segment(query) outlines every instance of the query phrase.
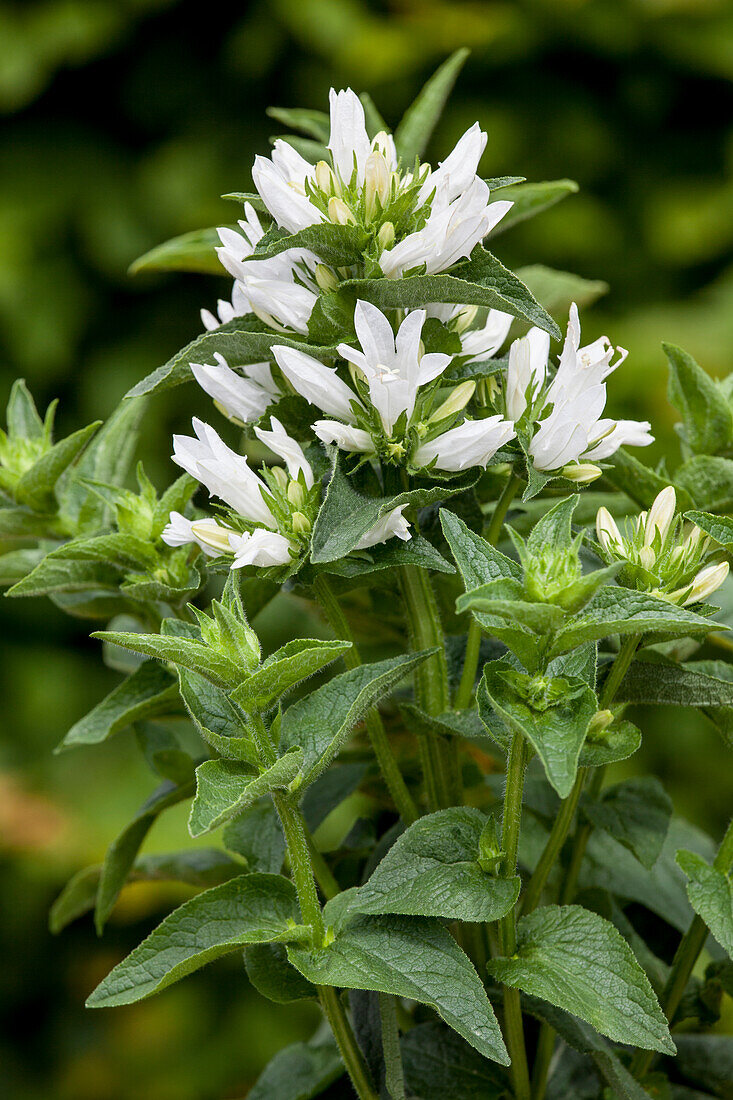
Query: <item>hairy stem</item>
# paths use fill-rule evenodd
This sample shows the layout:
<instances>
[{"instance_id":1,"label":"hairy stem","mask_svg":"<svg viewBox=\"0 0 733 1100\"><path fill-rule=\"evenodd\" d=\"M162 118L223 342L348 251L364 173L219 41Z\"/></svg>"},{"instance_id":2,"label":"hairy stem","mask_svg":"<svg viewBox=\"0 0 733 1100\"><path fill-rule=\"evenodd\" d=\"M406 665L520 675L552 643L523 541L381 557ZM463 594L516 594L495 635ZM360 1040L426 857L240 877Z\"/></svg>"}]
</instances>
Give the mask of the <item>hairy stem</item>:
<instances>
[{"instance_id":1,"label":"hairy stem","mask_svg":"<svg viewBox=\"0 0 733 1100\"><path fill-rule=\"evenodd\" d=\"M366 728L385 782L397 809L405 824L410 824L418 819L419 811L406 785L377 708L371 708L366 717ZM313 586L315 596L335 634L341 639L352 642L352 647L344 655L345 664L350 670L362 664L361 656L353 638L353 634L332 587L323 573L316 579Z\"/></svg>"},{"instance_id":2,"label":"hairy stem","mask_svg":"<svg viewBox=\"0 0 733 1100\"><path fill-rule=\"evenodd\" d=\"M683 936L674 957L662 998L662 1006L669 1024L673 1021L688 982L708 937L708 929L701 917L695 915L687 931ZM733 865L733 819L731 819L713 863L715 869L725 875L729 874ZM631 1071L639 1078L643 1077L650 1067L655 1057L654 1052L638 1050L631 1064Z\"/></svg>"},{"instance_id":3,"label":"hairy stem","mask_svg":"<svg viewBox=\"0 0 733 1100\"><path fill-rule=\"evenodd\" d=\"M481 638L481 629L475 618L471 617L468 632L466 649L461 678L454 700L455 709L460 710L470 705L477 673ZM497 502L487 533L487 541L494 547L498 542L507 512L521 482L521 478L512 473Z\"/></svg>"},{"instance_id":4,"label":"hairy stem","mask_svg":"<svg viewBox=\"0 0 733 1100\"><path fill-rule=\"evenodd\" d=\"M506 784L502 825L502 847L504 855L500 871L500 877L511 878L516 874L518 846L521 822L524 775L527 761L524 740L521 734L514 733L507 762ZM504 985L503 990L505 1040L511 1059L511 1072L515 1100L530 1100L530 1085L519 991ZM515 953L517 944L516 932L517 906L499 921L500 948L503 955L510 956Z\"/></svg>"},{"instance_id":5,"label":"hairy stem","mask_svg":"<svg viewBox=\"0 0 733 1100\"><path fill-rule=\"evenodd\" d=\"M419 666L415 673L415 687L418 706L430 716L436 716L451 708L444 637L437 602L428 576L425 570L412 566L402 566L400 575L404 606L412 645L417 650L437 648L438 652ZM462 803L462 797L456 743L446 741L429 731L420 736L420 749L427 794L431 810Z\"/></svg>"}]
</instances>

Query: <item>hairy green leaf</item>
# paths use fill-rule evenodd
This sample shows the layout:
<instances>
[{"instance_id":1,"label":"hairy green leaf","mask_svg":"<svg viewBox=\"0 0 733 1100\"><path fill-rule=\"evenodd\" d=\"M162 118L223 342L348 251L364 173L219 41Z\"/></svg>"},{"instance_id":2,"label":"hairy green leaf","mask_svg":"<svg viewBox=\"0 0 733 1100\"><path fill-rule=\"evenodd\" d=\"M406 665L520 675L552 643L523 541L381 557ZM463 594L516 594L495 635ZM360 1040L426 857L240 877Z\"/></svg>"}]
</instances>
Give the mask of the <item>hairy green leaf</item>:
<instances>
[{"instance_id":1,"label":"hairy green leaf","mask_svg":"<svg viewBox=\"0 0 733 1100\"><path fill-rule=\"evenodd\" d=\"M264 664L242 683L232 694L232 700L246 711L265 710L295 685L313 675L342 655L353 643L346 641L328 641L313 639L293 639L265 660Z\"/></svg>"},{"instance_id":2,"label":"hairy green leaf","mask_svg":"<svg viewBox=\"0 0 733 1100\"><path fill-rule=\"evenodd\" d=\"M616 929L599 915L577 906L553 906L538 908L519 920L517 953L511 958L496 958L489 963L489 972L501 982L543 999L579 1017L612 1040L666 1053L676 1052L666 1021L645 975L629 947Z\"/></svg>"},{"instance_id":3,"label":"hairy green leaf","mask_svg":"<svg viewBox=\"0 0 733 1100\"><path fill-rule=\"evenodd\" d=\"M448 1097L464 1100L498 1100L506 1095L507 1082L505 1073L480 1055L454 1032L436 1021L415 1025L401 1037L401 1049L405 1077L411 1093L423 1100L444 1100Z\"/></svg>"},{"instance_id":4,"label":"hairy green leaf","mask_svg":"<svg viewBox=\"0 0 733 1100\"><path fill-rule=\"evenodd\" d=\"M695 361L691 356L675 345L663 344L664 350L669 362L669 374L668 397L672 405L678 409L682 416L685 442L694 454L713 455L729 446L733 432L733 412L722 390L716 383Z\"/></svg>"},{"instance_id":5,"label":"hairy green leaf","mask_svg":"<svg viewBox=\"0 0 733 1100\"><path fill-rule=\"evenodd\" d=\"M729 876L711 866L700 856L693 852L682 850L677 853L677 862L690 881L687 886L687 894L693 908L706 924L715 938L732 959L733 957L733 885Z\"/></svg>"},{"instance_id":6,"label":"hairy green leaf","mask_svg":"<svg viewBox=\"0 0 733 1100\"><path fill-rule=\"evenodd\" d=\"M14 494L18 503L39 512L55 510L58 504L55 492L56 485L62 475L77 458L101 426L102 421L97 421L73 433L57 443L39 459L22 476L15 487Z\"/></svg>"},{"instance_id":7,"label":"hairy green leaf","mask_svg":"<svg viewBox=\"0 0 733 1100\"><path fill-rule=\"evenodd\" d=\"M244 957L248 978L258 992L277 1004L286 1004L305 999L317 998L318 990L300 974L288 959L285 947L281 943L251 944L245 947Z\"/></svg>"},{"instance_id":8,"label":"hairy green leaf","mask_svg":"<svg viewBox=\"0 0 733 1100\"><path fill-rule=\"evenodd\" d=\"M292 1044L278 1051L270 1061L248 1093L248 1100L309 1100L320 1095L335 1081L344 1074L345 1068L335 1041L329 1034L321 1038Z\"/></svg>"},{"instance_id":9,"label":"hairy green leaf","mask_svg":"<svg viewBox=\"0 0 733 1100\"><path fill-rule=\"evenodd\" d=\"M513 226L542 213L578 190L578 184L570 178L536 183L526 182L504 187L501 199L511 200L514 205L492 231L492 239Z\"/></svg>"},{"instance_id":10,"label":"hairy green leaf","mask_svg":"<svg viewBox=\"0 0 733 1100\"><path fill-rule=\"evenodd\" d=\"M414 101L406 111L395 132L395 143L398 154L406 168L412 168L415 157L422 157L428 143L458 76L470 53L467 48L461 48L453 53L436 71L425 84Z\"/></svg>"},{"instance_id":11,"label":"hairy green leaf","mask_svg":"<svg viewBox=\"0 0 733 1100\"><path fill-rule=\"evenodd\" d=\"M184 233L154 247L135 260L128 268L128 274L132 276L149 271L179 271L218 275L225 275L225 271L215 251L221 244L216 226Z\"/></svg>"},{"instance_id":12,"label":"hairy green leaf","mask_svg":"<svg viewBox=\"0 0 733 1100\"><path fill-rule=\"evenodd\" d=\"M262 795L277 789L285 789L300 773L303 761L303 752L296 748L283 756L264 772L255 776L242 765L233 761L219 760L207 760L196 769L197 789L189 821L189 830L193 838L203 835L229 820L254 802Z\"/></svg>"},{"instance_id":13,"label":"hairy green leaf","mask_svg":"<svg viewBox=\"0 0 733 1100\"><path fill-rule=\"evenodd\" d=\"M673 803L656 777L635 777L603 790L597 799L587 799L582 803L584 816L597 828L603 829L631 851L644 866L652 867L661 853L669 826Z\"/></svg>"},{"instance_id":14,"label":"hairy green leaf","mask_svg":"<svg viewBox=\"0 0 733 1100\"><path fill-rule=\"evenodd\" d=\"M270 795L264 795L225 824L222 837L223 844L230 851L242 857L246 860L248 870L276 874L281 871L285 853L285 842L281 824Z\"/></svg>"},{"instance_id":15,"label":"hairy green leaf","mask_svg":"<svg viewBox=\"0 0 733 1100\"><path fill-rule=\"evenodd\" d=\"M135 671L68 731L56 751L60 751L79 745L97 744L141 718L149 718L179 711L178 688L168 672L155 661L144 661Z\"/></svg>"}]
</instances>

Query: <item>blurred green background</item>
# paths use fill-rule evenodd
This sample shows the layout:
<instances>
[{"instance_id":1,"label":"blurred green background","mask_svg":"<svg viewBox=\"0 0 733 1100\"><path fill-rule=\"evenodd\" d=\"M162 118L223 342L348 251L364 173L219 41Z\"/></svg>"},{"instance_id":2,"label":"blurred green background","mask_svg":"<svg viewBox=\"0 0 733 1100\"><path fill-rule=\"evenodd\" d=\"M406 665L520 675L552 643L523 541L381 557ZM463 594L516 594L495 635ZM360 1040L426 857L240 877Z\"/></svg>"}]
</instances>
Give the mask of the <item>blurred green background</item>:
<instances>
[{"instance_id":1,"label":"blurred green background","mask_svg":"<svg viewBox=\"0 0 733 1100\"><path fill-rule=\"evenodd\" d=\"M0 101L4 130L0 158L0 400L16 375L24 375L40 404L61 396L60 427L67 431L110 411L127 388L199 332L198 308L211 305L227 284L192 276L128 279L125 268L140 252L173 235L233 218L220 193L250 189L249 164L274 130L264 113L266 105L324 107L330 84L370 91L389 120L396 119L433 67L451 50L465 44L474 50L432 148L436 160L476 118L488 132L485 175L520 174L535 180L569 176L580 181L581 194L498 241L497 252L509 266L538 262L609 281L612 291L584 320L589 339L604 331L632 354L611 386L612 413L652 418L659 438L653 458L673 446L673 414L666 401L662 339L680 343L716 375L729 372L733 347L733 6L726 0L529 0L525 3L427 0L283 0L203 6L193 0L20 0L0 3ZM45 601L1 605L3 718L0 751L0 934L7 950L0 982L2 1093L27 1100L199 1100L243 1096L273 1049L313 1028L310 1006L280 1010L249 995L239 961L219 964L152 1001L108 1014L84 1012L83 999L101 975L152 926L177 895L160 887L131 887L100 943L86 919L53 941L46 931L47 908L70 873L97 859L152 786L127 733L100 749L51 756L63 733L115 683L81 622L66 619ZM633 766L659 770L681 811L717 833L730 803L730 764L705 721L689 712L679 722L646 712L646 745ZM157 402L147 420L146 453L160 481L170 475L168 437L196 411L187 388ZM185 834L184 814L173 812L156 826L149 848L173 848ZM273 638L284 627L272 616L268 628Z\"/></svg>"}]
</instances>

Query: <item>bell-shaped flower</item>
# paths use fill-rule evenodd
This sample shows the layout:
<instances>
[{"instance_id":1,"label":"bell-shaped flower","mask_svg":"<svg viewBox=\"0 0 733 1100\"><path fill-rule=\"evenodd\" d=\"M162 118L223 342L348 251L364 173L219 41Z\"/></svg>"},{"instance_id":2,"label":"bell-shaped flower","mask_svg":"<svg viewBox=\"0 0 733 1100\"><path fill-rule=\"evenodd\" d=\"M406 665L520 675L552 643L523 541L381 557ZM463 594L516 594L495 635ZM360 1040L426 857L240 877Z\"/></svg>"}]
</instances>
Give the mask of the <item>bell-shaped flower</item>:
<instances>
[{"instance_id":1,"label":"bell-shaped flower","mask_svg":"<svg viewBox=\"0 0 733 1100\"><path fill-rule=\"evenodd\" d=\"M372 436L363 429L331 420L319 419L312 426L313 430L317 437L325 444L334 444L342 450L355 453L374 454L376 449Z\"/></svg>"},{"instance_id":2,"label":"bell-shaped flower","mask_svg":"<svg viewBox=\"0 0 733 1100\"><path fill-rule=\"evenodd\" d=\"M542 330L533 326L525 337L513 341L510 348L506 379L505 402L505 414L514 422L518 421L541 388L546 377L550 337Z\"/></svg>"},{"instance_id":3,"label":"bell-shaped flower","mask_svg":"<svg viewBox=\"0 0 733 1100\"><path fill-rule=\"evenodd\" d=\"M269 567L289 564L292 559L291 545L288 539L280 533L259 528L250 533L232 534L229 539L230 547L235 556L230 568L237 569L252 565L262 567Z\"/></svg>"},{"instance_id":4,"label":"bell-shaped flower","mask_svg":"<svg viewBox=\"0 0 733 1100\"><path fill-rule=\"evenodd\" d=\"M259 419L279 392L273 379L269 362L250 364L242 368L244 376L232 371L221 353L214 353L216 364L190 364L195 379L226 417L242 424Z\"/></svg>"},{"instance_id":5,"label":"bell-shaped flower","mask_svg":"<svg viewBox=\"0 0 733 1100\"><path fill-rule=\"evenodd\" d=\"M324 364L304 352L282 345L273 345L271 349L279 368L298 394L330 416L334 416L348 423L353 423L352 402L359 403L355 393L338 375L335 369Z\"/></svg>"},{"instance_id":6,"label":"bell-shaped flower","mask_svg":"<svg viewBox=\"0 0 733 1100\"><path fill-rule=\"evenodd\" d=\"M308 489L312 488L314 481L313 471L299 443L288 435L280 421L272 415L271 420L271 430L269 431L255 427L255 434L276 454L284 460L290 479L297 480L302 472L304 485Z\"/></svg>"},{"instance_id":7,"label":"bell-shaped flower","mask_svg":"<svg viewBox=\"0 0 733 1100\"><path fill-rule=\"evenodd\" d=\"M392 247L381 252L379 264L384 274L397 279L407 271L418 268L429 274L441 273L462 258L468 257L479 242L483 240L514 204L508 200L489 202L490 189L482 179L475 177L469 187L455 198L451 200L448 180L442 181L432 201L430 212L422 228L406 236Z\"/></svg>"},{"instance_id":8,"label":"bell-shaped flower","mask_svg":"<svg viewBox=\"0 0 733 1100\"><path fill-rule=\"evenodd\" d=\"M556 471L571 463L598 460L609 456L625 443L642 446L652 442L648 422L601 420L606 400L605 378L623 362L627 353L619 348L619 357L612 363L615 350L605 336L584 347L580 348L580 326L577 307L572 304L568 328L558 369L545 394L544 407L551 409L539 426L531 441L529 449L535 469L542 471Z\"/></svg>"},{"instance_id":9,"label":"bell-shaped flower","mask_svg":"<svg viewBox=\"0 0 733 1100\"><path fill-rule=\"evenodd\" d=\"M265 485L249 466L246 458L231 450L221 439L213 428L194 418L193 423L196 438L179 435L175 435L173 461L204 485L212 496L217 496L248 521L275 528L276 522L263 496L267 489Z\"/></svg>"},{"instance_id":10,"label":"bell-shaped flower","mask_svg":"<svg viewBox=\"0 0 733 1100\"><path fill-rule=\"evenodd\" d=\"M409 541L412 537L408 522L402 514L407 504L403 504L392 510L365 533L356 545L355 550L366 549L377 544L388 541L391 537L396 537L403 541Z\"/></svg>"},{"instance_id":11,"label":"bell-shaped flower","mask_svg":"<svg viewBox=\"0 0 733 1100\"><path fill-rule=\"evenodd\" d=\"M515 436L514 425L498 414L481 420L465 420L460 424L435 438L420 444L411 461L415 466L424 467L434 464L435 468L445 471L456 472L476 466L486 467L498 450Z\"/></svg>"},{"instance_id":12,"label":"bell-shaped flower","mask_svg":"<svg viewBox=\"0 0 733 1100\"><path fill-rule=\"evenodd\" d=\"M168 546L175 547L195 543L208 556L213 557L218 555L222 552L221 545L228 547L229 534L234 533L228 528L218 523L213 519L191 521L179 512L173 510L169 517L169 522L162 532L161 538Z\"/></svg>"},{"instance_id":13,"label":"bell-shaped flower","mask_svg":"<svg viewBox=\"0 0 733 1100\"><path fill-rule=\"evenodd\" d=\"M461 355L466 356L466 365L484 361L495 356L504 342L514 319L513 315L491 308L482 323L475 324L479 311L478 306L431 303L425 307L428 316L439 320L459 337L461 345Z\"/></svg>"},{"instance_id":14,"label":"bell-shaped flower","mask_svg":"<svg viewBox=\"0 0 733 1100\"><path fill-rule=\"evenodd\" d=\"M367 382L371 401L379 415L386 434L391 435L397 420L404 412L408 421L412 415L419 389L439 376L449 365L452 356L440 353L421 354L421 331L427 315L424 310L412 310L399 327L396 337L388 318L373 304L358 300L353 321L362 350L343 344L338 346L339 354L355 366Z\"/></svg>"},{"instance_id":15,"label":"bell-shaped flower","mask_svg":"<svg viewBox=\"0 0 733 1100\"><path fill-rule=\"evenodd\" d=\"M487 144L487 135L476 122L462 136L448 157L440 163L439 167L426 175L419 193L419 202L425 203L432 193L444 188L450 202L471 186L477 174L479 162Z\"/></svg>"},{"instance_id":16,"label":"bell-shaped flower","mask_svg":"<svg viewBox=\"0 0 733 1100\"><path fill-rule=\"evenodd\" d=\"M271 159L261 156L256 156L252 172L255 186L268 210L278 225L290 233L294 233L325 220L323 215L307 197L305 187L306 181L313 181L316 169L304 159L295 149L282 139L278 139L274 145Z\"/></svg>"}]
</instances>

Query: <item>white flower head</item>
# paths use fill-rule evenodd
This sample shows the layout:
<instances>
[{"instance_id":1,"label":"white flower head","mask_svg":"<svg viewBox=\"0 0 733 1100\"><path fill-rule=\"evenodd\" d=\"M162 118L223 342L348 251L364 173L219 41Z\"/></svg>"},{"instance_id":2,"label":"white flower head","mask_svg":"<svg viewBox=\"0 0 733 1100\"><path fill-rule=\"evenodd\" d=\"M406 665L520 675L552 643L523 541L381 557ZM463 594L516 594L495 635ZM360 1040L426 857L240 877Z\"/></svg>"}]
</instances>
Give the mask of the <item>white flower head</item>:
<instances>
[{"instance_id":1,"label":"white flower head","mask_svg":"<svg viewBox=\"0 0 733 1100\"><path fill-rule=\"evenodd\" d=\"M391 537L396 537L403 541L409 541L412 537L408 522L402 514L406 504L397 507L384 516L371 528L365 533L356 545L355 550L366 549L377 544L388 541Z\"/></svg>"},{"instance_id":2,"label":"white flower head","mask_svg":"<svg viewBox=\"0 0 733 1100\"><path fill-rule=\"evenodd\" d=\"M312 427L315 434L325 445L334 444L343 450L355 453L374 454L376 449L371 435L363 429L331 420L322 419L315 422Z\"/></svg>"},{"instance_id":3,"label":"white flower head","mask_svg":"<svg viewBox=\"0 0 733 1100\"><path fill-rule=\"evenodd\" d=\"M250 533L236 534L229 535L229 543L234 559L230 568L237 569L249 566L269 567L290 564L292 557L289 539L279 533L259 528Z\"/></svg>"},{"instance_id":4,"label":"white flower head","mask_svg":"<svg viewBox=\"0 0 733 1100\"><path fill-rule=\"evenodd\" d=\"M247 520L272 528L276 526L274 518L263 496L267 489L259 477L251 470L245 457L237 454L224 443L213 428L194 418L193 423L196 438L179 435L174 436L174 448L173 461L204 485L212 496L217 496Z\"/></svg>"},{"instance_id":5,"label":"white flower head","mask_svg":"<svg viewBox=\"0 0 733 1100\"><path fill-rule=\"evenodd\" d=\"M499 415L479 420L466 420L436 438L421 444L413 456L413 465L425 467L434 462L436 468L444 471L457 472L476 466L486 467L498 450L515 436L514 425Z\"/></svg>"},{"instance_id":6,"label":"white flower head","mask_svg":"<svg viewBox=\"0 0 733 1100\"><path fill-rule=\"evenodd\" d=\"M440 353L421 354L421 334L426 315L424 310L412 310L399 327L396 337L388 319L376 306L364 301L358 301L355 309L354 324L362 350L343 344L338 346L339 354L355 366L367 382L371 401L379 415L386 434L391 435L398 419L404 412L408 421L412 415L419 389L439 376L449 365L452 356Z\"/></svg>"},{"instance_id":7,"label":"white flower head","mask_svg":"<svg viewBox=\"0 0 733 1100\"><path fill-rule=\"evenodd\" d=\"M268 362L252 364L242 368L244 376L234 372L220 353L214 353L215 364L190 364L194 377L201 387L212 399L225 416L241 423L246 423L259 419L279 392L274 382Z\"/></svg>"},{"instance_id":8,"label":"white flower head","mask_svg":"<svg viewBox=\"0 0 733 1100\"><path fill-rule=\"evenodd\" d=\"M276 454L282 458L292 479L297 480L301 472L306 488L311 489L314 483L314 477L312 469L299 443L287 434L281 422L272 415L271 420L271 430L269 431L255 427L255 434Z\"/></svg>"},{"instance_id":9,"label":"white flower head","mask_svg":"<svg viewBox=\"0 0 733 1100\"><path fill-rule=\"evenodd\" d=\"M271 350L280 369L297 393L329 415L337 417L348 423L353 422L352 402L358 402L357 396L346 383L341 380L335 369L322 363L306 353L283 345L273 345Z\"/></svg>"},{"instance_id":10,"label":"white flower head","mask_svg":"<svg viewBox=\"0 0 733 1100\"><path fill-rule=\"evenodd\" d=\"M605 378L625 360L627 353L620 348L618 358L612 363L615 350L605 336L584 347L580 348L580 327L577 308L574 303L571 307L567 333L557 372L546 392L544 404L552 406L551 411L540 423L529 447L535 469L542 471L555 471L573 462L594 462L608 457L624 444L643 446L652 442L648 422L601 420L606 400Z\"/></svg>"},{"instance_id":11,"label":"white flower head","mask_svg":"<svg viewBox=\"0 0 733 1100\"><path fill-rule=\"evenodd\" d=\"M214 557L222 552L219 547L223 539L228 546L228 539L231 529L219 524L213 519L206 519L195 521L189 520L179 512L173 510L169 517L169 522L163 531L161 537L163 542L172 547L193 544L198 545L207 556Z\"/></svg>"}]
</instances>

